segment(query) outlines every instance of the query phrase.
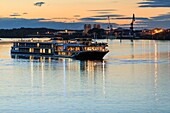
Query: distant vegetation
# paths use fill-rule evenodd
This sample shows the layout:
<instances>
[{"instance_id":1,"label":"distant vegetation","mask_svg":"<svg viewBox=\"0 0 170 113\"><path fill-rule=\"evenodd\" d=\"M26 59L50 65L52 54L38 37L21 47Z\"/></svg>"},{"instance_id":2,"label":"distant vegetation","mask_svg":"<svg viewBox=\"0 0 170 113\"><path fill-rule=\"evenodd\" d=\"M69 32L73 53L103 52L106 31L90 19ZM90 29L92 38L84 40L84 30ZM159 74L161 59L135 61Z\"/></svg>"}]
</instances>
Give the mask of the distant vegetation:
<instances>
[{"instance_id":1,"label":"distant vegetation","mask_svg":"<svg viewBox=\"0 0 170 113\"><path fill-rule=\"evenodd\" d=\"M105 30L103 29L94 28L90 30L89 29L88 34L95 35L97 35L95 37L99 38L99 39L103 37L101 36L105 34Z\"/></svg>"},{"instance_id":2,"label":"distant vegetation","mask_svg":"<svg viewBox=\"0 0 170 113\"><path fill-rule=\"evenodd\" d=\"M57 30L44 28L21 28L17 29L0 29L0 38L24 38L29 36L30 35L47 35L47 33L53 32L57 32Z\"/></svg>"},{"instance_id":3,"label":"distant vegetation","mask_svg":"<svg viewBox=\"0 0 170 113\"><path fill-rule=\"evenodd\" d=\"M93 28L89 30L87 34L84 34L83 30L69 30L68 34L66 31L68 30L65 30L58 30L45 28L20 28L18 29L0 29L0 38L33 38L51 37L60 36L64 38L64 39L79 38L87 38L91 37L100 39L104 38L108 35L107 33L108 31L103 29ZM154 32L154 30L149 30L144 32L143 30L135 31L135 35L136 34L138 38L134 38L137 39L156 40L170 40L170 29L166 29L168 30L161 30L161 32ZM129 34L129 30L124 29L126 30L120 31L119 28L117 32L116 29L111 32L113 33L112 35L116 34L120 34L122 32L126 33L127 36ZM130 39L132 38L126 37L118 37L116 38L124 39ZM62 31L62 33L59 33L59 31L61 32ZM158 31L157 29L156 31ZM116 37L116 35L114 36Z\"/></svg>"}]
</instances>

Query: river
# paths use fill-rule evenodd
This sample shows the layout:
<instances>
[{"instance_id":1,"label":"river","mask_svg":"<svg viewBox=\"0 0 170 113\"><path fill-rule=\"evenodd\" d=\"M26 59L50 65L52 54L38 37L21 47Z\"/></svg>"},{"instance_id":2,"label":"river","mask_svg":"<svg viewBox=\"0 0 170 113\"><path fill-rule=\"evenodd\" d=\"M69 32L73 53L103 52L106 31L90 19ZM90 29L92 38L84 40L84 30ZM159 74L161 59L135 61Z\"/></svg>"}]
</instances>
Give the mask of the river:
<instances>
[{"instance_id":1,"label":"river","mask_svg":"<svg viewBox=\"0 0 170 113\"><path fill-rule=\"evenodd\" d=\"M169 88L170 80L170 41L161 41L137 40L132 43L128 40L123 40L120 44L120 40L108 40L109 48L110 52L105 56L103 61L82 61L62 58L57 60L18 59L11 59L10 53L11 43L0 43L0 112L7 113L166 113L170 112L170 86ZM99 40L97 41L107 42L107 40Z\"/></svg>"}]
</instances>

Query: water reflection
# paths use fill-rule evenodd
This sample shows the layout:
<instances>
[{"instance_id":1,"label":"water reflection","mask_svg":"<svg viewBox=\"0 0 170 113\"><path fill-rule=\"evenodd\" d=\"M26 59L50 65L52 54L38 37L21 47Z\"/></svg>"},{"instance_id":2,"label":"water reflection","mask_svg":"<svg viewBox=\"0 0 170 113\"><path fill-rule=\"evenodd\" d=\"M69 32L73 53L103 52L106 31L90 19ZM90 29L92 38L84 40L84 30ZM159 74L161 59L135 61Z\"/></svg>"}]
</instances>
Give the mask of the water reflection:
<instances>
[{"instance_id":1,"label":"water reflection","mask_svg":"<svg viewBox=\"0 0 170 113\"><path fill-rule=\"evenodd\" d=\"M170 65L170 40L168 43L168 59Z\"/></svg>"},{"instance_id":2,"label":"water reflection","mask_svg":"<svg viewBox=\"0 0 170 113\"><path fill-rule=\"evenodd\" d=\"M168 43L168 66L170 69L170 40ZM170 70L168 70L168 73L170 73Z\"/></svg>"},{"instance_id":3,"label":"water reflection","mask_svg":"<svg viewBox=\"0 0 170 113\"><path fill-rule=\"evenodd\" d=\"M154 63L155 61L154 66L154 87L155 97L155 101L158 101L158 97L157 93L158 87L158 49L156 41L154 41Z\"/></svg>"},{"instance_id":4,"label":"water reflection","mask_svg":"<svg viewBox=\"0 0 170 113\"><path fill-rule=\"evenodd\" d=\"M99 61L82 61L64 58L56 59L47 58L41 57L40 59L31 57L27 59L10 59L10 54L6 47L1 46L0 50L2 54L0 55L1 67L0 79L1 89L0 87L1 106L0 111L8 112L7 109L11 109L11 111L19 111L23 112L26 111L30 112L35 111L43 112L49 110L48 112L61 112L68 113L69 111L76 112L110 112L110 111L123 113L128 112L130 113L136 111L141 113L148 112L152 113L155 112L161 113L170 111L169 106L170 97L169 96L170 91L169 89L170 75L169 77L170 69L170 42L154 41L134 41L133 45L128 41L120 44L114 41L114 44L110 42L110 52L107 60ZM7 51L2 51L4 47ZM44 107L43 110L40 106ZM26 106L30 105L30 107Z\"/></svg>"},{"instance_id":5,"label":"water reflection","mask_svg":"<svg viewBox=\"0 0 170 113\"><path fill-rule=\"evenodd\" d=\"M135 50L134 52L135 47L135 43L134 41L131 45L131 59L134 59L135 57Z\"/></svg>"},{"instance_id":6,"label":"water reflection","mask_svg":"<svg viewBox=\"0 0 170 113\"><path fill-rule=\"evenodd\" d=\"M92 60L82 61L64 58L56 59L42 58L42 57L38 59L34 59L34 57L28 57L30 58L26 59L29 63L30 61L30 75L31 79L32 94L34 94L35 90L36 87L37 89L37 81L34 85L34 81L35 81L39 78L40 81L41 79L41 95L44 96L45 92L45 84L49 84L47 83L45 83L45 78L48 79L50 79L45 77L46 75L44 72L48 72L48 74L47 76L49 77L50 73L56 72L56 70L60 70L60 67L63 72L59 75L63 77L63 87L62 85L63 91L63 96L66 97L70 91L69 92L70 86L69 84L72 83L74 77L76 77L76 80L79 80L80 87L87 87L87 85L91 85L94 87L99 84L100 84L102 91L103 92L101 92L105 98L106 92L106 68L107 62L104 60L98 60L90 61ZM98 92L94 90L94 94L96 92ZM38 78L38 73L40 76ZM53 75L52 75L53 77L55 76Z\"/></svg>"},{"instance_id":7,"label":"water reflection","mask_svg":"<svg viewBox=\"0 0 170 113\"><path fill-rule=\"evenodd\" d=\"M102 67L103 65L102 70L103 68L102 72L103 70L103 93L105 98L106 96L106 82L105 69L105 62L103 61L102 65L103 63Z\"/></svg>"},{"instance_id":8,"label":"water reflection","mask_svg":"<svg viewBox=\"0 0 170 113\"><path fill-rule=\"evenodd\" d=\"M63 59L63 79L64 91L64 96L66 96L66 86L67 88L66 83L67 78L66 71L66 61L67 60Z\"/></svg>"},{"instance_id":9,"label":"water reflection","mask_svg":"<svg viewBox=\"0 0 170 113\"><path fill-rule=\"evenodd\" d=\"M101 88L100 86L102 92L99 93L103 94L103 97L106 97L106 67L107 63L104 59L103 61L84 61L86 62L82 61L80 62L81 66L80 64L81 70L81 76L80 74L81 83L82 85L87 84L89 84L93 86L93 87L97 87L95 86L100 84ZM96 92L99 92L95 89L97 88L94 88L94 94L96 94Z\"/></svg>"},{"instance_id":10,"label":"water reflection","mask_svg":"<svg viewBox=\"0 0 170 113\"><path fill-rule=\"evenodd\" d=\"M44 95L44 62L41 62L41 87L42 91L41 89L42 95L43 97Z\"/></svg>"}]
</instances>

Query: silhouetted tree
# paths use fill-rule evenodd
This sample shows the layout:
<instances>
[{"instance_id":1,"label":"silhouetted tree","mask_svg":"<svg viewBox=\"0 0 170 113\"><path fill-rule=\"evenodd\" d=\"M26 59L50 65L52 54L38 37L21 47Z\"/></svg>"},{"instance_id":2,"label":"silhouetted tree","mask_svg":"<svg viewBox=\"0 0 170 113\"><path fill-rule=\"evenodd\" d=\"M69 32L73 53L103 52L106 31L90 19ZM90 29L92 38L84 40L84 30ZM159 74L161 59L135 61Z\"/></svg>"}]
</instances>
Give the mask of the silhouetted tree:
<instances>
[{"instance_id":1,"label":"silhouetted tree","mask_svg":"<svg viewBox=\"0 0 170 113\"><path fill-rule=\"evenodd\" d=\"M103 29L94 28L90 30L89 29L88 34L94 35L95 33L96 37L97 38L102 38L102 34L103 35L105 30Z\"/></svg>"}]
</instances>

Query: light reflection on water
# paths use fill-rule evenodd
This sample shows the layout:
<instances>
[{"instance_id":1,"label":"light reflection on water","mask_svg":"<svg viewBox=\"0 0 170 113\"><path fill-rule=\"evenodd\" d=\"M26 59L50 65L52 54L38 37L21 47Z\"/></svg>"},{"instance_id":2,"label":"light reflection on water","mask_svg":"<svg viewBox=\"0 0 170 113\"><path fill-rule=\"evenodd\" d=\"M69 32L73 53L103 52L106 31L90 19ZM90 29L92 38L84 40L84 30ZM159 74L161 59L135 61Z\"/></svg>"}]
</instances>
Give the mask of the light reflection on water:
<instances>
[{"instance_id":1,"label":"light reflection on water","mask_svg":"<svg viewBox=\"0 0 170 113\"><path fill-rule=\"evenodd\" d=\"M51 59L11 59L9 51L11 44L0 44L0 100L1 98L0 107L0 111L5 112L17 113L20 112L40 112L38 113L47 112L78 112L76 113L85 112L92 113L96 112L99 113L103 112L124 113L131 113L135 112L142 113L162 113L170 111L170 99L169 95L170 91L169 87L170 79L170 41L134 41L133 45L130 41L123 41L120 44L118 40L108 40L110 52L106 56L104 61L82 61L70 59L65 59L63 58L55 60Z\"/></svg>"}]
</instances>

